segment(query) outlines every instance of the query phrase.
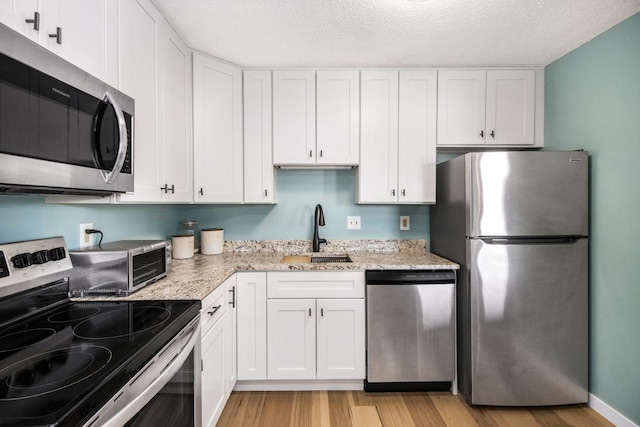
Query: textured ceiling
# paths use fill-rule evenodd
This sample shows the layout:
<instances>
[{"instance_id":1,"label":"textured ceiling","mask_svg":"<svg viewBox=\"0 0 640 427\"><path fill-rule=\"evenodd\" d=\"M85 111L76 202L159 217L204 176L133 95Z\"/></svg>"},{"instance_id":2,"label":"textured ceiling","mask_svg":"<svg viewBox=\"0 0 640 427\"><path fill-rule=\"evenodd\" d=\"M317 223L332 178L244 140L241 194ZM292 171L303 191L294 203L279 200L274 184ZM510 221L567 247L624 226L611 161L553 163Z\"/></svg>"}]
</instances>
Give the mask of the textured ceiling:
<instances>
[{"instance_id":1,"label":"textured ceiling","mask_svg":"<svg viewBox=\"0 0 640 427\"><path fill-rule=\"evenodd\" d=\"M544 66L590 40L633 14L640 12L640 0L431 0L420 2L404 0L151 0L191 48L245 67L481 67Z\"/></svg>"}]
</instances>

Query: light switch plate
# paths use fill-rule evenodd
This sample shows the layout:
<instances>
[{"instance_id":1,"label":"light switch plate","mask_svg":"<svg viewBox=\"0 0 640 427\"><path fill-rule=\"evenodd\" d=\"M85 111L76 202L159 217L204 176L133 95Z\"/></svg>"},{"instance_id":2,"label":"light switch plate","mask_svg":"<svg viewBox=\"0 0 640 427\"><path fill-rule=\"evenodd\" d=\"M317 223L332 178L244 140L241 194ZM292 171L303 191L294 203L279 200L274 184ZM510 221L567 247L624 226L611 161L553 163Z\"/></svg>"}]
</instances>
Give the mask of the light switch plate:
<instances>
[{"instance_id":1,"label":"light switch plate","mask_svg":"<svg viewBox=\"0 0 640 427\"><path fill-rule=\"evenodd\" d=\"M359 216L348 216L347 219L347 229L352 230L357 230L361 229L361 217Z\"/></svg>"},{"instance_id":2,"label":"light switch plate","mask_svg":"<svg viewBox=\"0 0 640 427\"><path fill-rule=\"evenodd\" d=\"M410 230L410 216L400 216L400 230Z\"/></svg>"}]
</instances>

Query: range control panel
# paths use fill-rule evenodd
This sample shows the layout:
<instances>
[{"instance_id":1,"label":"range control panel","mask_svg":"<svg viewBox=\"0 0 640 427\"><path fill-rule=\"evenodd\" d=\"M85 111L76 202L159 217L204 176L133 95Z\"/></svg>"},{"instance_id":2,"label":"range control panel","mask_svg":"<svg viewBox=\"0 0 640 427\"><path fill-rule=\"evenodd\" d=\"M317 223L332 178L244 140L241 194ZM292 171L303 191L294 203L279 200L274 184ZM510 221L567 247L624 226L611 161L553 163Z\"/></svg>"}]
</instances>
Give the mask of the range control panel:
<instances>
[{"instance_id":1,"label":"range control panel","mask_svg":"<svg viewBox=\"0 0 640 427\"><path fill-rule=\"evenodd\" d=\"M46 283L46 278L51 276L53 281L64 272L73 268L63 237L51 238L4 244L0 244L0 297L10 294L17 285L39 279L43 279Z\"/></svg>"}]
</instances>

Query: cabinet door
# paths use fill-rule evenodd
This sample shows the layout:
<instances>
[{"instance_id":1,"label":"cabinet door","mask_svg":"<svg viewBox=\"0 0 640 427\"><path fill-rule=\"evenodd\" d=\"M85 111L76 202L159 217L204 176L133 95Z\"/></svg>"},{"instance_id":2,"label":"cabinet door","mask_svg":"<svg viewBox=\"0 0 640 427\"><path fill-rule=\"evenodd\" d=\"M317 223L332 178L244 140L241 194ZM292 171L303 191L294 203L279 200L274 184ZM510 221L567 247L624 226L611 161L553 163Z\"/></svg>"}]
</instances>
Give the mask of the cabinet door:
<instances>
[{"instance_id":1,"label":"cabinet door","mask_svg":"<svg viewBox=\"0 0 640 427\"><path fill-rule=\"evenodd\" d=\"M486 120L487 144L510 145L530 145L534 144L535 92L535 70L489 70L487 74L487 103Z\"/></svg>"},{"instance_id":2,"label":"cabinet door","mask_svg":"<svg viewBox=\"0 0 640 427\"><path fill-rule=\"evenodd\" d=\"M273 166L272 131L272 92L271 71L245 70L243 74L244 97L244 203L275 203L276 199L275 190L275 170Z\"/></svg>"},{"instance_id":3,"label":"cabinet door","mask_svg":"<svg viewBox=\"0 0 640 427\"><path fill-rule=\"evenodd\" d=\"M204 336L202 340L201 352L202 364L202 374L201 378L202 388L202 426L211 427L215 426L222 412L226 401L225 386L225 323L229 313L227 312L218 321Z\"/></svg>"},{"instance_id":4,"label":"cabinet door","mask_svg":"<svg viewBox=\"0 0 640 427\"><path fill-rule=\"evenodd\" d=\"M360 165L358 169L358 203L393 203L397 201L398 151L398 71L361 71L361 154Z\"/></svg>"},{"instance_id":5,"label":"cabinet door","mask_svg":"<svg viewBox=\"0 0 640 427\"><path fill-rule=\"evenodd\" d=\"M399 192L398 201L402 203L435 203L435 186L436 146L437 71L400 71L399 80L399 119L398 184Z\"/></svg>"},{"instance_id":6,"label":"cabinet door","mask_svg":"<svg viewBox=\"0 0 640 427\"><path fill-rule=\"evenodd\" d=\"M163 193L166 201L178 203L193 201L193 176L192 99L191 66L190 51L168 24L163 20L163 29L160 41L161 53L160 62L161 85L159 89L161 97L160 135L164 156L163 170L164 182L171 189Z\"/></svg>"},{"instance_id":7,"label":"cabinet door","mask_svg":"<svg viewBox=\"0 0 640 427\"><path fill-rule=\"evenodd\" d=\"M273 157L274 164L280 165L293 164L308 164L316 162L315 143L316 130L315 125L315 72L306 70L278 70L273 72L273 146L274 150Z\"/></svg>"},{"instance_id":8,"label":"cabinet door","mask_svg":"<svg viewBox=\"0 0 640 427\"><path fill-rule=\"evenodd\" d=\"M317 379L365 379L365 306L364 299L342 300L337 299L333 300L317 300Z\"/></svg>"},{"instance_id":9,"label":"cabinet door","mask_svg":"<svg viewBox=\"0 0 640 427\"><path fill-rule=\"evenodd\" d=\"M355 165L359 163L360 148L359 121L359 71L318 71L316 92L317 100L317 136L316 145L317 153L316 157L317 163L339 165Z\"/></svg>"},{"instance_id":10,"label":"cabinet door","mask_svg":"<svg viewBox=\"0 0 640 427\"><path fill-rule=\"evenodd\" d=\"M442 146L451 145L473 145L484 144L486 135L485 122L485 104L486 72L474 70L445 70L438 73L438 107L437 144Z\"/></svg>"},{"instance_id":11,"label":"cabinet door","mask_svg":"<svg viewBox=\"0 0 640 427\"><path fill-rule=\"evenodd\" d=\"M111 0L48 0L40 1L41 21L39 36L40 44L91 74L113 86L118 88L118 2ZM51 38L49 34L55 34L58 27L61 32L61 39Z\"/></svg>"},{"instance_id":12,"label":"cabinet door","mask_svg":"<svg viewBox=\"0 0 640 427\"><path fill-rule=\"evenodd\" d=\"M260 273L237 273L237 297L238 301L237 314L238 329L237 342L237 360L238 380L267 380L267 322L266 273Z\"/></svg>"},{"instance_id":13,"label":"cabinet door","mask_svg":"<svg viewBox=\"0 0 640 427\"><path fill-rule=\"evenodd\" d=\"M243 198L242 117L242 92L241 69L195 52L193 56L194 76L194 167L195 201L213 203L241 203Z\"/></svg>"},{"instance_id":14,"label":"cabinet door","mask_svg":"<svg viewBox=\"0 0 640 427\"><path fill-rule=\"evenodd\" d=\"M134 169L135 175L134 194L117 196L120 202L159 202L163 200L163 192L159 189L165 184L161 169L164 162L164 152L159 145L160 111L159 105L161 98L158 91L160 87L159 72L159 52L158 39L161 28L162 17L148 0L125 0L119 2L120 14L119 20L120 34L120 90L135 99L135 122L133 139L134 149Z\"/></svg>"},{"instance_id":15,"label":"cabinet door","mask_svg":"<svg viewBox=\"0 0 640 427\"><path fill-rule=\"evenodd\" d=\"M316 324L315 299L292 299L288 300L280 299L267 300L268 344L268 379L316 379Z\"/></svg>"},{"instance_id":16,"label":"cabinet door","mask_svg":"<svg viewBox=\"0 0 640 427\"><path fill-rule=\"evenodd\" d=\"M234 275L225 281L225 291L227 298L227 311L225 329L225 401L228 399L237 381L237 316L237 283L236 285L237 277L238 276Z\"/></svg>"},{"instance_id":17,"label":"cabinet door","mask_svg":"<svg viewBox=\"0 0 640 427\"><path fill-rule=\"evenodd\" d=\"M34 28L34 23L28 23L25 21L34 19L34 13L39 12L38 7L38 0L0 0L0 22L36 42L37 43L39 31Z\"/></svg>"}]
</instances>

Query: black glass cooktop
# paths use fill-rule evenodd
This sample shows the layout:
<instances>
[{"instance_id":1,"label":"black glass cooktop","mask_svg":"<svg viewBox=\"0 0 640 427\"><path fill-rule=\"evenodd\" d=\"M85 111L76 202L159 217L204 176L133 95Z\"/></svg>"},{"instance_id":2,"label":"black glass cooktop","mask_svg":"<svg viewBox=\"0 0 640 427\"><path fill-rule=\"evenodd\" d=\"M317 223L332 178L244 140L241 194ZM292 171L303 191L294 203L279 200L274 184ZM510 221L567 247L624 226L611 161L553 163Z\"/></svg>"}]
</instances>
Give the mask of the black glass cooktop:
<instances>
[{"instance_id":1,"label":"black glass cooktop","mask_svg":"<svg viewBox=\"0 0 640 427\"><path fill-rule=\"evenodd\" d=\"M65 302L0 329L0 426L74 426L82 424L130 379L132 375L166 344L196 316L200 308L200 301Z\"/></svg>"}]
</instances>

